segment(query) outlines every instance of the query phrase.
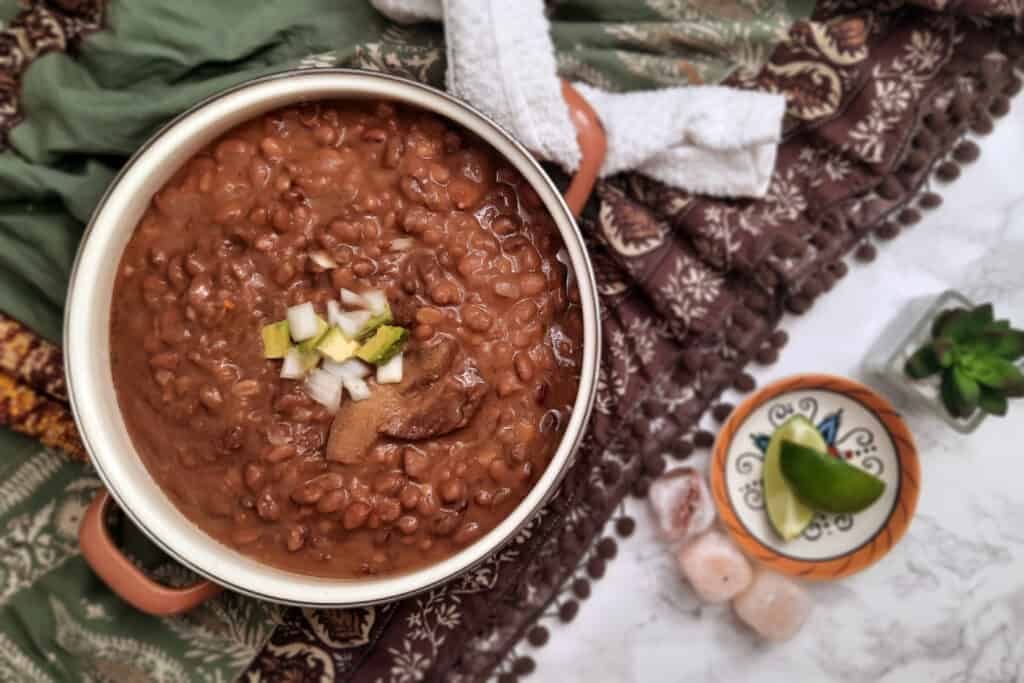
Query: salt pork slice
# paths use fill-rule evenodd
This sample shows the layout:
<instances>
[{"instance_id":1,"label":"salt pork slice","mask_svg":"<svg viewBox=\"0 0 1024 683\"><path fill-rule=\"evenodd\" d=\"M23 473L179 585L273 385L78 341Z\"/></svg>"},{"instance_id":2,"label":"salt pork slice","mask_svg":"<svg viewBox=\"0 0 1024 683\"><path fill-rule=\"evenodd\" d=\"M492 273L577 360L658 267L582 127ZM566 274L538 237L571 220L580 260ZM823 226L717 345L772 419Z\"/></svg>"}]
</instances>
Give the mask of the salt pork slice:
<instances>
[{"instance_id":1,"label":"salt pork slice","mask_svg":"<svg viewBox=\"0 0 1024 683\"><path fill-rule=\"evenodd\" d=\"M749 588L734 600L733 607L740 619L752 627L761 637L774 642L781 642L792 638L800 629L808 617L812 604L808 592L795 582L780 575L766 570L758 570Z\"/></svg>"},{"instance_id":2,"label":"salt pork slice","mask_svg":"<svg viewBox=\"0 0 1024 683\"><path fill-rule=\"evenodd\" d=\"M665 540L676 542L688 540L707 530L715 518L714 506L707 487L699 473L691 467L680 467L667 472L653 482L650 487L648 495L659 533Z\"/></svg>"},{"instance_id":3,"label":"salt pork slice","mask_svg":"<svg viewBox=\"0 0 1024 683\"><path fill-rule=\"evenodd\" d=\"M709 603L719 603L728 601L749 587L752 577L752 569L746 557L722 534L716 531L710 531L681 548L678 553L678 563L681 571L702 601Z\"/></svg>"}]
</instances>

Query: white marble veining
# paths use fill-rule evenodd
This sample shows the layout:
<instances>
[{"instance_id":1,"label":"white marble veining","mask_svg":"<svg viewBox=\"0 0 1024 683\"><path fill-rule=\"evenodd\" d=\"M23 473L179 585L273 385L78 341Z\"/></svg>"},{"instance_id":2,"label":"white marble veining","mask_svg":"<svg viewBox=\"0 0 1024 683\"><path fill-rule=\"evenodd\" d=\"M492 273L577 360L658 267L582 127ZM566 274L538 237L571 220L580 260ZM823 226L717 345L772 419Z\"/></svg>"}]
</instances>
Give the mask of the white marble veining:
<instances>
[{"instance_id":1,"label":"white marble veining","mask_svg":"<svg viewBox=\"0 0 1024 683\"><path fill-rule=\"evenodd\" d=\"M1006 419L988 419L974 435L961 436L937 419L913 411L906 415L922 456L922 488L917 514L906 537L887 557L864 573L836 582L809 585L816 604L808 623L795 639L779 646L760 642L724 607L702 607L679 578L672 556L656 538L646 504L631 499L626 505L638 521L638 533L626 542L571 625L551 625L552 639L545 647L528 651L537 661L536 681L634 681L646 683L843 682L900 683L935 682L1024 683L1024 401L1016 401ZM955 287L976 301L994 300L998 312L1024 325L1024 130L1024 103L1016 101L1014 111L980 142L984 154L954 185L939 189L946 203L893 242L882 246L877 261L867 265L851 263L851 272L806 315L785 320L791 339L777 364L754 372L760 384L803 371L825 371L864 379L859 366L870 343L908 298Z\"/></svg>"}]
</instances>

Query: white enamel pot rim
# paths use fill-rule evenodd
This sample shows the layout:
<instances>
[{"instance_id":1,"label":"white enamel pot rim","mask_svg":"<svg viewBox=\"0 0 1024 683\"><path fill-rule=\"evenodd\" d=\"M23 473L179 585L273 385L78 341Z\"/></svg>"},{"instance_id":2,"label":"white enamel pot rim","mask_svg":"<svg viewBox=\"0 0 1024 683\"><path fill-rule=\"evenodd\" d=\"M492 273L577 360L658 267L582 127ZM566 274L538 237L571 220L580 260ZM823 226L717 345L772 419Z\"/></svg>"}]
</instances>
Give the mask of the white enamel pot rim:
<instances>
[{"instance_id":1,"label":"white enamel pot rim","mask_svg":"<svg viewBox=\"0 0 1024 683\"><path fill-rule=\"evenodd\" d=\"M393 76L341 69L283 72L250 81L210 97L167 124L131 157L100 200L84 235L70 279L64 322L65 362L72 409L81 437L105 486L133 523L175 560L224 587L265 600L311 607L357 606L393 600L436 586L475 566L516 534L554 493L582 439L594 400L600 345L600 333L596 282L578 227L557 188L529 152L494 122L464 103L436 89ZM181 514L146 470L125 428L113 387L109 349L110 300L117 268L123 250L153 195L198 150L228 130L267 111L302 101L355 98L384 99L406 103L438 114L480 136L516 167L538 194L559 227L579 287L584 334L580 384L566 432L548 467L530 492L509 517L476 542L444 561L402 575L348 580L320 578L280 570L247 557L208 536Z\"/></svg>"}]
</instances>

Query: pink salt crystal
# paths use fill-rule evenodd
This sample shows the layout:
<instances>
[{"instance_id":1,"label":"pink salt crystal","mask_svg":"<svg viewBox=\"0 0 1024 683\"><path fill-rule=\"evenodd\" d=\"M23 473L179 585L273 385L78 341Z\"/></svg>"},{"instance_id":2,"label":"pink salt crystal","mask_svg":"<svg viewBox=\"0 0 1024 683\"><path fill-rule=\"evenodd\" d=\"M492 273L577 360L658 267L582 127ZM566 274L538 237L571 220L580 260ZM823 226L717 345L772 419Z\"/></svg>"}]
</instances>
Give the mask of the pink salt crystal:
<instances>
[{"instance_id":1,"label":"pink salt crystal","mask_svg":"<svg viewBox=\"0 0 1024 683\"><path fill-rule=\"evenodd\" d=\"M714 508L707 488L700 474L691 467L682 467L668 471L651 484L648 495L660 535L667 540L675 542L688 540L705 531L710 527L715 515Z\"/></svg>"},{"instance_id":2,"label":"pink salt crystal","mask_svg":"<svg viewBox=\"0 0 1024 683\"><path fill-rule=\"evenodd\" d=\"M678 564L684 576L690 583L701 600L708 603L719 603L727 601L747 588L752 578L751 566L745 556L722 534L713 530L684 545L678 552Z\"/></svg>"},{"instance_id":3,"label":"pink salt crystal","mask_svg":"<svg viewBox=\"0 0 1024 683\"><path fill-rule=\"evenodd\" d=\"M765 570L758 570L749 588L734 599L733 607L740 619L752 627L762 637L773 642L781 642L789 639L797 633L808 617L812 604L808 592L798 584L778 574Z\"/></svg>"}]
</instances>

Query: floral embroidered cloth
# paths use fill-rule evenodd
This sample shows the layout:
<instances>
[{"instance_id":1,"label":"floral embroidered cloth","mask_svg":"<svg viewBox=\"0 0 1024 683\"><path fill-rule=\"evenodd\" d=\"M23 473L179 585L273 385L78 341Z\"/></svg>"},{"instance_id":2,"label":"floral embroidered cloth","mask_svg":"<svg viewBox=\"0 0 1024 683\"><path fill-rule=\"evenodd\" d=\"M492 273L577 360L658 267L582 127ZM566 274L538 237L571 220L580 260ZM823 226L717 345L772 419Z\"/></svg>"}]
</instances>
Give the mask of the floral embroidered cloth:
<instances>
[{"instance_id":1,"label":"floral embroidered cloth","mask_svg":"<svg viewBox=\"0 0 1024 683\"><path fill-rule=\"evenodd\" d=\"M619 511L624 494L644 495L650 480L665 469L665 454L685 457L714 438L695 425L707 407L720 419L730 408L713 400L728 385L747 392L754 384L741 370L749 360L770 364L787 338L776 328L782 309L803 312L848 269L840 258L849 251L870 260L873 238L889 239L942 199L925 186L931 179L950 180L978 153L964 133L985 134L1022 85L1013 67L1024 65L1020 3L1014 0L822 1L808 20L804 3L678 0L572 0L549 3L562 75L620 90L726 77L731 84L787 94L786 135L769 195L764 201L710 201L625 175L603 182L583 221L603 296L606 345L595 420L561 493L521 535L477 570L442 588L391 606L342 611L281 610L229 595L183 618L158 620L131 611L106 592L77 555L73 530L97 483L88 470L11 433L0 434L0 545L0 680L183 680L314 681L515 680L534 669L516 643L544 644L550 619L571 621L617 551L613 535L628 536L635 523ZM10 145L0 159L0 310L57 340L64 281L82 224L117 165L160 123L206 94L254 75L291 66L359 66L440 83L443 53L435 27L392 27L361 2L294 0L288 3L164 3L153 0L53 0L33 3L19 14L11 0L0 0L0 130ZM171 583L185 578L126 524L120 528L125 547L142 564Z\"/></svg>"}]
</instances>

